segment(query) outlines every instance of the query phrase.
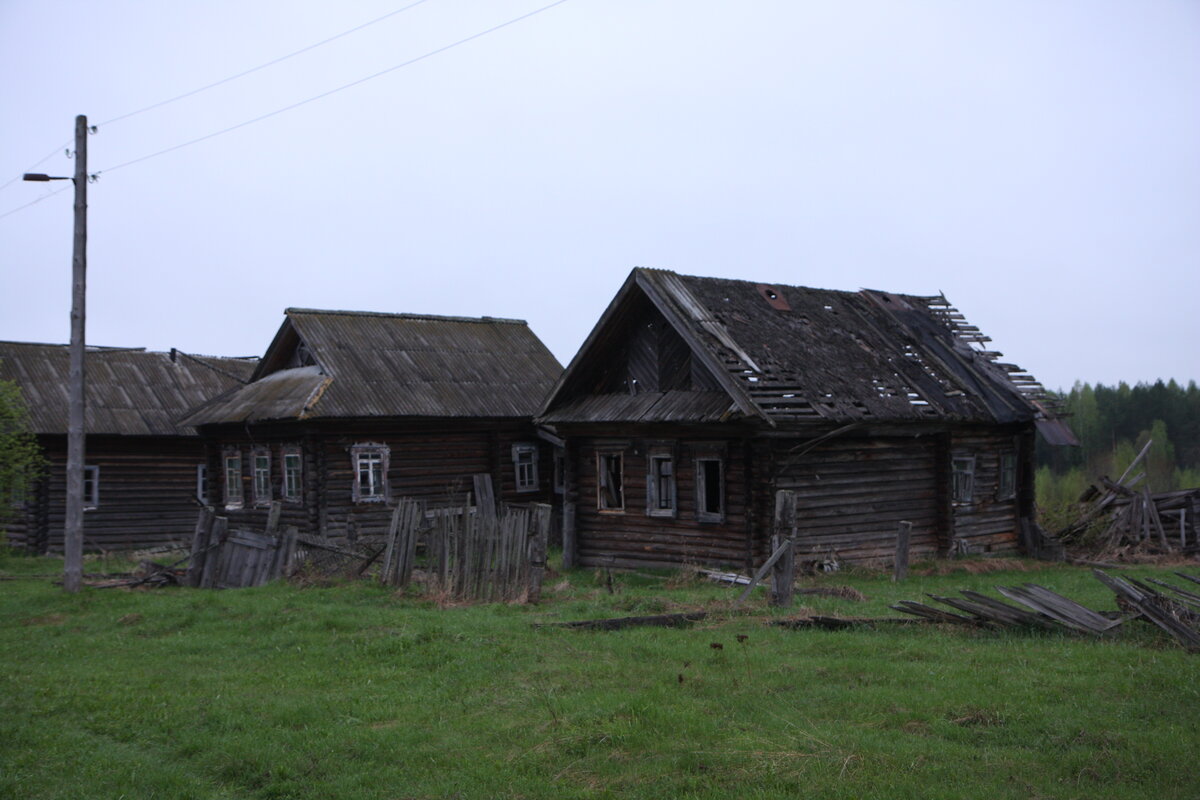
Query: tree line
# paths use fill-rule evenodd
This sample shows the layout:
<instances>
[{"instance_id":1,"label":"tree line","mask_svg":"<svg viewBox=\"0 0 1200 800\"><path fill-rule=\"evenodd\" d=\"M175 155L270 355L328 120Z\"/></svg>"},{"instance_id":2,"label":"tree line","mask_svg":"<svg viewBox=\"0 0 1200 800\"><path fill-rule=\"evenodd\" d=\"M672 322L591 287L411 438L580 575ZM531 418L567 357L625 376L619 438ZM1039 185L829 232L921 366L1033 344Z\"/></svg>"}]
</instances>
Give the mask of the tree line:
<instances>
[{"instance_id":1,"label":"tree line","mask_svg":"<svg viewBox=\"0 0 1200 800\"><path fill-rule=\"evenodd\" d=\"M1192 380L1185 387L1174 380L1132 385L1120 381L1117 387L1077 382L1070 392L1056 395L1081 446L1077 447L1055 447L1038 440L1037 494L1043 512L1064 512L1088 486L1104 475L1116 480L1148 441L1154 441L1146 457L1130 477L1145 472L1138 486L1147 486L1153 493L1200 486L1200 387Z\"/></svg>"}]
</instances>

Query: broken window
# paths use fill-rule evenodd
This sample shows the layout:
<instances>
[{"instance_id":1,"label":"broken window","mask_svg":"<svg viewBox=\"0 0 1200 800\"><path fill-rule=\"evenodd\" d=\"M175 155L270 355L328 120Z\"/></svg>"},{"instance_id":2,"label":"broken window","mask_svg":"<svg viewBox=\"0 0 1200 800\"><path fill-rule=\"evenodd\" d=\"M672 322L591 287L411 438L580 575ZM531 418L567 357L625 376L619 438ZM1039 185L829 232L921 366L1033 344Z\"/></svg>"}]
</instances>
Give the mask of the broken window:
<instances>
[{"instance_id":1,"label":"broken window","mask_svg":"<svg viewBox=\"0 0 1200 800\"><path fill-rule=\"evenodd\" d=\"M286 447L281 449L283 475L282 492L282 497L285 501L294 502L300 501L302 497L302 458L299 448L293 447Z\"/></svg>"},{"instance_id":2,"label":"broken window","mask_svg":"<svg viewBox=\"0 0 1200 800\"><path fill-rule=\"evenodd\" d=\"M619 452L597 453L598 489L598 509L602 511L619 512L624 512L623 479L623 454Z\"/></svg>"},{"instance_id":3,"label":"broken window","mask_svg":"<svg viewBox=\"0 0 1200 800\"><path fill-rule=\"evenodd\" d=\"M227 507L237 507L242 505L243 501L242 472L242 464L240 454L236 451L227 451L223 457L224 483L224 499Z\"/></svg>"},{"instance_id":4,"label":"broken window","mask_svg":"<svg viewBox=\"0 0 1200 800\"><path fill-rule=\"evenodd\" d=\"M253 479L252 483L253 495L253 500L256 505L269 505L272 499L271 492L270 467L271 459L269 450L256 448L252 452L252 471Z\"/></svg>"},{"instance_id":5,"label":"broken window","mask_svg":"<svg viewBox=\"0 0 1200 800\"><path fill-rule=\"evenodd\" d=\"M556 448L554 455L553 468L554 466L553 483L554 492L558 494L565 494L565 454L562 448Z\"/></svg>"},{"instance_id":6,"label":"broken window","mask_svg":"<svg viewBox=\"0 0 1200 800\"><path fill-rule=\"evenodd\" d=\"M720 457L707 456L696 459L696 487L697 517L699 521L719 522L724 520L724 508L723 461Z\"/></svg>"},{"instance_id":7,"label":"broken window","mask_svg":"<svg viewBox=\"0 0 1200 800\"><path fill-rule=\"evenodd\" d=\"M85 510L96 509L99 505L99 466L84 466L83 504Z\"/></svg>"},{"instance_id":8,"label":"broken window","mask_svg":"<svg viewBox=\"0 0 1200 800\"><path fill-rule=\"evenodd\" d=\"M997 491L997 500L1011 500L1016 495L1016 453L1007 452L1000 455Z\"/></svg>"},{"instance_id":9,"label":"broken window","mask_svg":"<svg viewBox=\"0 0 1200 800\"><path fill-rule=\"evenodd\" d=\"M538 452L536 444L528 443L517 443L512 446L512 455L516 478L516 487L518 492L525 492L536 491L538 487Z\"/></svg>"},{"instance_id":10,"label":"broken window","mask_svg":"<svg viewBox=\"0 0 1200 800\"><path fill-rule=\"evenodd\" d=\"M652 452L649 458L647 481L647 514L653 516L674 517L676 513L676 487L674 469L674 456L669 452Z\"/></svg>"},{"instance_id":11,"label":"broken window","mask_svg":"<svg viewBox=\"0 0 1200 800\"><path fill-rule=\"evenodd\" d=\"M363 444L353 446L351 450L354 479L352 490L352 499L356 502L385 502L387 497L387 477L389 450L385 445Z\"/></svg>"},{"instance_id":12,"label":"broken window","mask_svg":"<svg viewBox=\"0 0 1200 800\"><path fill-rule=\"evenodd\" d=\"M973 503L975 459L972 455L952 458L952 476L953 502L963 504Z\"/></svg>"}]
</instances>

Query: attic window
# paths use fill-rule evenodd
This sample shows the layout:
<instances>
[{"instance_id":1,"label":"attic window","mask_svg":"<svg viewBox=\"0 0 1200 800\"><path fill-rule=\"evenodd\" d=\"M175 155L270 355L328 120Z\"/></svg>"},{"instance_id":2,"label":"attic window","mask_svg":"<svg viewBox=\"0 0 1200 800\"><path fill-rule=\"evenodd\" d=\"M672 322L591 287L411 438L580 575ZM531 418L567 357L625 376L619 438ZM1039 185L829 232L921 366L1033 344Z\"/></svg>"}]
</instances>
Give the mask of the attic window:
<instances>
[{"instance_id":1,"label":"attic window","mask_svg":"<svg viewBox=\"0 0 1200 800\"><path fill-rule=\"evenodd\" d=\"M778 287L762 284L758 284L756 288L758 292L763 298L773 309L781 311L791 311L790 305Z\"/></svg>"}]
</instances>

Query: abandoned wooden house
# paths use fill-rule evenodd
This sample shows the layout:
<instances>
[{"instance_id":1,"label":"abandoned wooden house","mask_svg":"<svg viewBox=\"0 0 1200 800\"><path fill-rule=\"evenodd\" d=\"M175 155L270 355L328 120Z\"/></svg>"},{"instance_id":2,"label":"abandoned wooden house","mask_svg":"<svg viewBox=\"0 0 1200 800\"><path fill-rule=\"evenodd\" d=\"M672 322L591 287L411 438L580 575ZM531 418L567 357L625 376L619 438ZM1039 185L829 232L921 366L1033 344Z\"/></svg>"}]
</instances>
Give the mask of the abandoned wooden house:
<instances>
[{"instance_id":1,"label":"abandoned wooden house","mask_svg":"<svg viewBox=\"0 0 1200 800\"><path fill-rule=\"evenodd\" d=\"M684 562L753 566L768 555L776 490L795 490L797 501L796 549L800 560L868 561L892 556L899 522L911 522L911 553L916 557L963 553L1000 553L1017 551L1024 524L1033 522L1034 427L1042 425L1057 444L1071 441L1070 431L1047 409L1044 393L1036 381L982 346L988 340L941 296L919 297L876 291L845 292L690 276L638 268L628 278L546 400L537 418L565 450L563 519L564 561L586 565L660 565Z\"/></svg>"},{"instance_id":2,"label":"abandoned wooden house","mask_svg":"<svg viewBox=\"0 0 1200 800\"><path fill-rule=\"evenodd\" d=\"M287 309L283 323L248 383L212 400L191 413L184 422L197 426L209 443L209 469L222 479L210 483L208 500L236 525L262 529L272 501L281 501L281 526L295 526L303 534L353 542L364 535L386 533L394 500L402 497L423 498L432 506L461 505L473 488L473 475L490 475L495 499L513 503L548 502L553 498L551 446L538 438L531 416L563 368L523 321L300 309Z\"/></svg>"},{"instance_id":3,"label":"abandoned wooden house","mask_svg":"<svg viewBox=\"0 0 1200 800\"><path fill-rule=\"evenodd\" d=\"M194 356L174 350L168 353L132 348L89 347L86 354L85 481L84 548L91 551L139 548L188 542L191 537L207 478L204 446L193 428L179 424L178 418L193 406L246 380L256 360ZM19 384L29 410L32 426L47 462L43 475L32 490L14 501L21 509L7 527L9 545L41 553L62 550L66 500L69 352L67 345L0 342L0 377Z\"/></svg>"}]
</instances>

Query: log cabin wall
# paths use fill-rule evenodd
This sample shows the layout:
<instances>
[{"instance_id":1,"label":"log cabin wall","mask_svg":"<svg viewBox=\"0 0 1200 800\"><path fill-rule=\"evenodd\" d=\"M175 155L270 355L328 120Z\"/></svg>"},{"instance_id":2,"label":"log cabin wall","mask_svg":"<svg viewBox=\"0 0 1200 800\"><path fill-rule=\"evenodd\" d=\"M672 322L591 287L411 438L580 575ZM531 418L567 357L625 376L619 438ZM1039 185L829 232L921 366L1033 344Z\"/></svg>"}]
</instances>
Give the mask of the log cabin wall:
<instances>
[{"instance_id":1,"label":"log cabin wall","mask_svg":"<svg viewBox=\"0 0 1200 800\"><path fill-rule=\"evenodd\" d=\"M214 434L209 446L210 475L223 476L221 461L225 454L236 452L242 458L242 503L226 504L221 480L210 482L209 501L229 515L232 525L257 529L264 528L272 499L282 499L280 526L295 525L300 531L337 541L350 541L387 532L396 497L424 498L432 507L463 503L473 488L473 475L490 474L497 500L510 503L552 502L553 447L537 437L530 423L508 419L489 422L437 420L415 422L330 421L251 426L250 431L230 429ZM354 455L359 448L377 448L386 456L386 494L368 498L355 491ZM283 498L283 449L292 447L302 455L302 496L293 502ZM536 488L518 488L513 445L531 448L536 454ZM271 457L271 497L254 502L253 453L266 451Z\"/></svg>"},{"instance_id":2,"label":"log cabin wall","mask_svg":"<svg viewBox=\"0 0 1200 800\"><path fill-rule=\"evenodd\" d=\"M570 438L572 493L575 503L575 532L577 563L586 566L666 566L688 563L749 567L751 552L746 451L742 438L707 438L660 429L653 434L634 437L581 436ZM600 460L607 455L621 455L622 509L601 509ZM654 456L671 456L675 489L674 511L657 507L651 463ZM721 514L705 513L702 506L703 478L698 478L699 461L719 461L722 477Z\"/></svg>"},{"instance_id":3,"label":"log cabin wall","mask_svg":"<svg viewBox=\"0 0 1200 800\"><path fill-rule=\"evenodd\" d=\"M206 462L203 443L196 437L137 437L92 435L86 439L85 467L97 467L96 504L84 511L84 549L90 551L135 549L189 543L199 509L197 468ZM24 542L11 541L37 552L62 552L65 517L66 481L66 437L40 437L48 467L28 512Z\"/></svg>"},{"instance_id":4,"label":"log cabin wall","mask_svg":"<svg viewBox=\"0 0 1200 800\"><path fill-rule=\"evenodd\" d=\"M1015 553L1019 545L1019 498L1024 470L1021 466L1020 442L1022 438L1016 429L958 429L951 434L950 449L954 549L960 554ZM970 492L964 496L961 484L962 467L972 467Z\"/></svg>"},{"instance_id":5,"label":"log cabin wall","mask_svg":"<svg viewBox=\"0 0 1200 800\"><path fill-rule=\"evenodd\" d=\"M938 554L938 482L936 437L839 438L829 441L799 455L791 455L804 440L778 439L770 440L775 473L771 489L788 489L797 493L798 559L836 557L838 561L863 563L890 561L894 555L898 523L904 519L913 523L909 550L913 558L931 558ZM773 507L773 499L768 494L763 511Z\"/></svg>"}]
</instances>

